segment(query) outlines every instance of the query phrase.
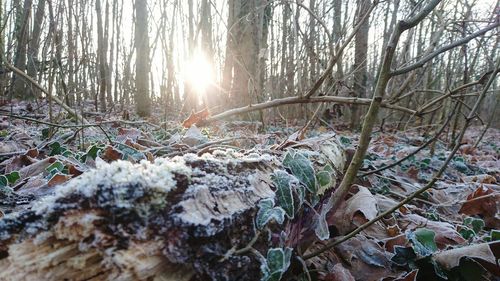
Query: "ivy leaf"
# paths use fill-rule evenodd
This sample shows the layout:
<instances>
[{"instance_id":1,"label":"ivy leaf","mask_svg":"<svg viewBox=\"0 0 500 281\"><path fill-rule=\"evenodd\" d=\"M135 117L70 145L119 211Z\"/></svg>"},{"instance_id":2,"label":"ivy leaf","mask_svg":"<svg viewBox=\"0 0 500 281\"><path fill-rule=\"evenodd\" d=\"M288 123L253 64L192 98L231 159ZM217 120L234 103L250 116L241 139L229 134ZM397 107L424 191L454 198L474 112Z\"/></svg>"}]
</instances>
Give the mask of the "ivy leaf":
<instances>
[{"instance_id":1,"label":"ivy leaf","mask_svg":"<svg viewBox=\"0 0 500 281\"><path fill-rule=\"evenodd\" d=\"M316 179L315 172L311 162L306 156L293 150L289 150L286 154L283 161L283 165L290 170L291 173L305 186L308 191L312 193L316 193L316 183L317 185Z\"/></svg>"},{"instance_id":2,"label":"ivy leaf","mask_svg":"<svg viewBox=\"0 0 500 281\"><path fill-rule=\"evenodd\" d=\"M131 158L135 161L137 162L143 159L146 159L145 155L139 151L127 145L121 143L117 143L116 146L117 149L123 154L122 159L122 160L126 160L130 157Z\"/></svg>"},{"instance_id":3,"label":"ivy leaf","mask_svg":"<svg viewBox=\"0 0 500 281\"><path fill-rule=\"evenodd\" d=\"M6 176L2 175L0 175L0 187L7 187L8 185L8 180Z\"/></svg>"},{"instance_id":4,"label":"ivy leaf","mask_svg":"<svg viewBox=\"0 0 500 281\"><path fill-rule=\"evenodd\" d=\"M413 249L410 247L395 246L394 251L395 255L391 258L391 261L395 264L400 266L404 266L408 264L413 263L417 257Z\"/></svg>"},{"instance_id":5,"label":"ivy leaf","mask_svg":"<svg viewBox=\"0 0 500 281\"><path fill-rule=\"evenodd\" d=\"M459 233L463 238L468 240L469 239L477 235L476 234L470 227L465 226L459 230Z\"/></svg>"},{"instance_id":6,"label":"ivy leaf","mask_svg":"<svg viewBox=\"0 0 500 281\"><path fill-rule=\"evenodd\" d=\"M50 165L46 168L46 171L50 173L58 172L62 172L63 171L65 166L62 162L58 161L56 161Z\"/></svg>"},{"instance_id":7,"label":"ivy leaf","mask_svg":"<svg viewBox=\"0 0 500 281\"><path fill-rule=\"evenodd\" d=\"M462 173L465 173L469 171L469 167L462 161L455 161L453 162L452 163L454 168L458 171Z\"/></svg>"},{"instance_id":8,"label":"ivy leaf","mask_svg":"<svg viewBox=\"0 0 500 281\"><path fill-rule=\"evenodd\" d=\"M278 201L279 207L283 208L289 218L293 220L295 212L294 200L291 187L291 177L288 173L284 171L279 170L271 175L271 177L277 189L276 194Z\"/></svg>"},{"instance_id":9,"label":"ivy leaf","mask_svg":"<svg viewBox=\"0 0 500 281\"><path fill-rule=\"evenodd\" d=\"M279 224L282 224L284 220L285 212L281 207L274 207L275 204L273 198L268 198L260 200L259 204L259 211L257 212L256 221L257 228L262 229L267 223L273 219Z\"/></svg>"},{"instance_id":10,"label":"ivy leaf","mask_svg":"<svg viewBox=\"0 0 500 281\"><path fill-rule=\"evenodd\" d=\"M330 238L330 235L327 221L326 220L326 215L329 210L327 208L323 207L320 214L319 215L315 215L316 224L315 229L315 233L317 237L321 240L326 240Z\"/></svg>"},{"instance_id":11,"label":"ivy leaf","mask_svg":"<svg viewBox=\"0 0 500 281\"><path fill-rule=\"evenodd\" d=\"M265 264L261 265L261 270L263 273L262 281L279 281L290 265L290 261L292 252L292 248L285 248L284 250L281 248L273 248L268 250L267 256Z\"/></svg>"},{"instance_id":12,"label":"ivy leaf","mask_svg":"<svg viewBox=\"0 0 500 281\"><path fill-rule=\"evenodd\" d=\"M91 157L92 159L96 159L99 152L104 148L102 144L97 144L90 146L87 150L86 155L87 157Z\"/></svg>"},{"instance_id":13,"label":"ivy leaf","mask_svg":"<svg viewBox=\"0 0 500 281\"><path fill-rule=\"evenodd\" d=\"M344 146L349 146L351 144L351 140L349 138L342 136L341 135L340 140L341 144Z\"/></svg>"},{"instance_id":14,"label":"ivy leaf","mask_svg":"<svg viewBox=\"0 0 500 281\"><path fill-rule=\"evenodd\" d=\"M431 162L431 159L429 158L425 158L421 160L420 161L420 169L424 169L428 168Z\"/></svg>"},{"instance_id":15,"label":"ivy leaf","mask_svg":"<svg viewBox=\"0 0 500 281\"><path fill-rule=\"evenodd\" d=\"M55 142L49 145L49 146L51 150L49 154L50 156L59 155L60 155L66 151L67 149L62 146L59 142Z\"/></svg>"},{"instance_id":16,"label":"ivy leaf","mask_svg":"<svg viewBox=\"0 0 500 281\"><path fill-rule=\"evenodd\" d=\"M500 231L498 230L491 230L490 237L491 237L491 241L496 241L500 240Z\"/></svg>"},{"instance_id":17,"label":"ivy leaf","mask_svg":"<svg viewBox=\"0 0 500 281\"><path fill-rule=\"evenodd\" d=\"M15 171L5 175L6 179L7 179L8 183L12 185L13 184L19 179L20 179L20 175L18 171Z\"/></svg>"},{"instance_id":18,"label":"ivy leaf","mask_svg":"<svg viewBox=\"0 0 500 281\"><path fill-rule=\"evenodd\" d=\"M331 182L332 179L331 174L330 172L324 170L317 173L316 175L318 182L321 187L329 186Z\"/></svg>"},{"instance_id":19,"label":"ivy leaf","mask_svg":"<svg viewBox=\"0 0 500 281\"><path fill-rule=\"evenodd\" d=\"M420 228L408 234L408 238L412 241L414 250L417 255L424 257L429 256L433 253L438 250L437 246L435 242L435 235L434 231L424 228Z\"/></svg>"},{"instance_id":20,"label":"ivy leaf","mask_svg":"<svg viewBox=\"0 0 500 281\"><path fill-rule=\"evenodd\" d=\"M464 219L464 225L470 227L475 233L476 234L480 232L485 226L485 222L481 219L470 217L468 217Z\"/></svg>"}]
</instances>

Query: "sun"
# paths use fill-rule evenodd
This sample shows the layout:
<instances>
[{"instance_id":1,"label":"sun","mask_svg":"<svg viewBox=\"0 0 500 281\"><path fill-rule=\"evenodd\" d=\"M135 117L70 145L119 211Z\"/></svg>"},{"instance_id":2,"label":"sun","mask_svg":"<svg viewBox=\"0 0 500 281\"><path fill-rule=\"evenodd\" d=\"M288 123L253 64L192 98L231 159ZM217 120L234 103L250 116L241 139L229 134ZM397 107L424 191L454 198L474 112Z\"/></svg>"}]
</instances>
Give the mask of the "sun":
<instances>
[{"instance_id":1,"label":"sun","mask_svg":"<svg viewBox=\"0 0 500 281\"><path fill-rule=\"evenodd\" d=\"M191 88L198 96L201 99L206 93L207 88L213 83L213 70L212 66L206 57L201 51L197 51L188 61L184 72L184 78Z\"/></svg>"}]
</instances>

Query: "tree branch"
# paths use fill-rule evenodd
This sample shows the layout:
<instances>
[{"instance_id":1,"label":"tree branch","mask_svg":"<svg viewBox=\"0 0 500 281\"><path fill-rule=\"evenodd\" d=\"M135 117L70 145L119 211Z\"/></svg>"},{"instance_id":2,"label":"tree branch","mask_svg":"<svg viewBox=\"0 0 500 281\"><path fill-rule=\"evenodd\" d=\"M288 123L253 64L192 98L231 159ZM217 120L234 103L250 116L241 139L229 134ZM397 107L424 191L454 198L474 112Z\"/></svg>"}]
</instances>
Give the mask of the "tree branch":
<instances>
[{"instance_id":1,"label":"tree branch","mask_svg":"<svg viewBox=\"0 0 500 281\"><path fill-rule=\"evenodd\" d=\"M28 75L23 71L17 68L9 63L5 61L4 62L5 66L12 71L26 80L45 94L50 96L50 94L47 90L31 77ZM52 100L53 100L69 113L73 115L78 119L76 120L81 120L83 124L89 124L89 122L82 116L77 112L64 103L63 101L56 96L51 96Z\"/></svg>"},{"instance_id":2,"label":"tree branch","mask_svg":"<svg viewBox=\"0 0 500 281\"><path fill-rule=\"evenodd\" d=\"M467 117L465 122L457 139L457 141L453 149L446 159L443 164L430 181L422 188L416 191L393 207L360 226L345 236L335 241L330 242L320 249L303 257L304 261L316 256L348 240L384 217L394 212L415 198L434 186L434 185L442 175L460 147L461 146L461 142L469 125L486 95L488 89L493 82L498 71L496 71L490 78L487 84L484 88L480 96L474 105L473 108ZM497 68L500 64L500 59L498 59Z\"/></svg>"},{"instance_id":3,"label":"tree branch","mask_svg":"<svg viewBox=\"0 0 500 281\"><path fill-rule=\"evenodd\" d=\"M273 100L261 103L242 107L229 110L226 111L208 118L204 121L209 123L215 121L221 120L230 116L242 114L250 112L274 107L291 104L315 103L330 102L342 104L349 104L370 105L371 99L364 98L350 97L327 96L323 96L307 98L307 97L296 96L294 97L289 97L278 99ZM381 105L382 107L396 110L404 112L410 114L415 114L416 111L401 106L389 104L384 102Z\"/></svg>"},{"instance_id":4,"label":"tree branch","mask_svg":"<svg viewBox=\"0 0 500 281\"><path fill-rule=\"evenodd\" d=\"M370 7L367 12L360 21L354 28L351 33L340 47L336 48L337 50L336 54L330 59L327 69L323 73L313 86L306 94L304 97L308 98L314 95L328 77L331 73L333 69L339 58L339 54L342 54L344 49L348 46L365 21L366 21L373 10L378 3L378 0L375 0Z\"/></svg>"},{"instance_id":5,"label":"tree branch","mask_svg":"<svg viewBox=\"0 0 500 281\"><path fill-rule=\"evenodd\" d=\"M440 54L456 47L467 43L473 39L484 34L489 31L499 26L500 26L500 22L496 23L488 26L459 40L447 45L443 46L435 51L425 56L418 61L412 64L393 71L389 74L392 76L395 76L403 74L421 67L427 62Z\"/></svg>"},{"instance_id":6,"label":"tree branch","mask_svg":"<svg viewBox=\"0 0 500 281\"><path fill-rule=\"evenodd\" d=\"M386 47L379 72L375 89L369 109L365 116L359 140L358 146L339 186L323 206L322 213L334 212L339 207L340 203L348 192L352 185L362 164L370 143L372 133L386 90L388 82L392 77L390 74L390 69L393 62L394 55L401 35L404 31L414 26L428 15L441 0L433 0L415 16L407 21L399 21L394 30Z\"/></svg>"}]
</instances>

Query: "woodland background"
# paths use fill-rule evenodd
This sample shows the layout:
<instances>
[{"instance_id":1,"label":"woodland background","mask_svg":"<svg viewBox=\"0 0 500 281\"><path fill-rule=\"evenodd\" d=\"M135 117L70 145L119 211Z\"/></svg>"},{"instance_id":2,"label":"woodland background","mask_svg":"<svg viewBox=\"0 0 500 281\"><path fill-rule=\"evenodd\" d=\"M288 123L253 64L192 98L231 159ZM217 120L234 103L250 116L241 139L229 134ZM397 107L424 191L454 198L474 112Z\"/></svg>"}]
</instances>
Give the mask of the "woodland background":
<instances>
[{"instance_id":1,"label":"woodland background","mask_svg":"<svg viewBox=\"0 0 500 281\"><path fill-rule=\"evenodd\" d=\"M152 280L346 280L494 280L500 276L500 208L499 51L500 1L488 0L355 0L227 0L158 1L154 0L0 0L0 280Z\"/></svg>"}]
</instances>

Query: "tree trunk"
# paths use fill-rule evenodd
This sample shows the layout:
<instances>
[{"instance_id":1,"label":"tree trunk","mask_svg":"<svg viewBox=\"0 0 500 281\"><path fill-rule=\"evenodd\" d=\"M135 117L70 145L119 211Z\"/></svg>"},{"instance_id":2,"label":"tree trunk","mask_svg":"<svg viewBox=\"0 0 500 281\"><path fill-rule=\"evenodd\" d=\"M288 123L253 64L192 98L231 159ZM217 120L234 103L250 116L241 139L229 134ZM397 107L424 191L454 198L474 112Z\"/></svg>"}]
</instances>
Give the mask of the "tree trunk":
<instances>
[{"instance_id":1,"label":"tree trunk","mask_svg":"<svg viewBox=\"0 0 500 281\"><path fill-rule=\"evenodd\" d=\"M136 106L136 111L139 116L149 116L151 113L151 106L149 86L149 82L150 64L149 59L150 55L148 29L148 17L147 2L142 0L136 0L135 3L136 20L135 27L135 37L136 59L136 77L135 81L136 85L136 94L135 98Z\"/></svg>"},{"instance_id":2,"label":"tree trunk","mask_svg":"<svg viewBox=\"0 0 500 281\"><path fill-rule=\"evenodd\" d=\"M102 15L101 0L96 0L96 7L95 5L97 16L97 22L98 44L98 53L99 75L99 94L98 92L99 99L100 111L105 112L107 108L106 105L106 89L107 85L106 78L107 70L106 72L107 66L107 43L104 37L104 29L102 19Z\"/></svg>"},{"instance_id":3,"label":"tree trunk","mask_svg":"<svg viewBox=\"0 0 500 281\"><path fill-rule=\"evenodd\" d=\"M16 14L15 31L17 42L17 49L15 54L14 65L17 68L23 71L27 70L26 69L27 51L28 37L29 23L29 19L31 14L32 4L32 0L25 0L22 6L18 2L19 6L16 10ZM25 99L29 99L34 97L29 95L26 92L26 85L23 79L18 77L14 73L12 80L12 88L13 96L18 98Z\"/></svg>"},{"instance_id":4,"label":"tree trunk","mask_svg":"<svg viewBox=\"0 0 500 281\"><path fill-rule=\"evenodd\" d=\"M363 98L366 96L367 88L367 64L368 42L369 20L365 20L355 37L355 50L354 59L355 61L353 67L354 71L354 81L353 90L356 97ZM370 0L357 0L357 18L356 22L359 22L366 13L371 5ZM351 110L351 118L350 125L351 129L358 129L360 126L360 118L357 106L353 106Z\"/></svg>"}]
</instances>

